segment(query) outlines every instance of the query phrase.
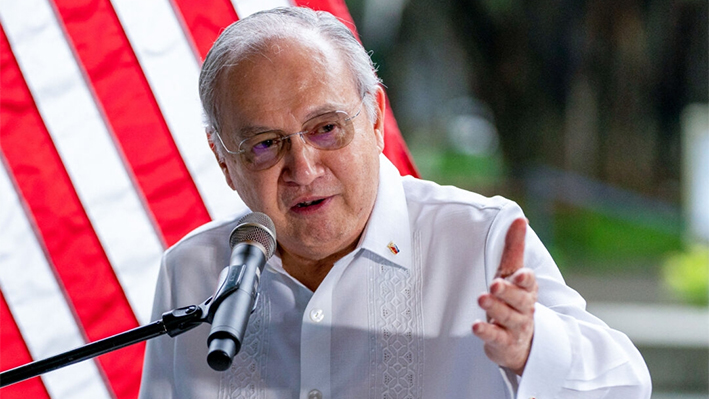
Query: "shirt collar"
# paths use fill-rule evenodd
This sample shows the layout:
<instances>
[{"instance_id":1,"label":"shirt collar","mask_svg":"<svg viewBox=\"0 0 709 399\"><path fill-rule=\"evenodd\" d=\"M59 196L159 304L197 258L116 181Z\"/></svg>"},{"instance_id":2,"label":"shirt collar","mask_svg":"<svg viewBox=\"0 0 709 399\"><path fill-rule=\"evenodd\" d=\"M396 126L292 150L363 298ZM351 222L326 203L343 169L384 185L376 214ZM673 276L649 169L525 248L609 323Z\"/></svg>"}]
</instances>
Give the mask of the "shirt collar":
<instances>
[{"instance_id":1,"label":"shirt collar","mask_svg":"<svg viewBox=\"0 0 709 399\"><path fill-rule=\"evenodd\" d=\"M371 215L363 234L359 247L383 260L387 263L397 265L406 269L410 268L413 257L408 210L405 194L400 174L396 168L384 155L380 155L380 164L378 192Z\"/></svg>"},{"instance_id":2,"label":"shirt collar","mask_svg":"<svg viewBox=\"0 0 709 399\"><path fill-rule=\"evenodd\" d=\"M384 155L380 155L380 166L378 191L373 210L354 254L363 252L362 256L375 257L375 261L385 264L397 266L409 269L413 258L408 210L406 199L400 174L396 168ZM267 263L272 270L287 274L283 268L280 257L277 252Z\"/></svg>"}]
</instances>

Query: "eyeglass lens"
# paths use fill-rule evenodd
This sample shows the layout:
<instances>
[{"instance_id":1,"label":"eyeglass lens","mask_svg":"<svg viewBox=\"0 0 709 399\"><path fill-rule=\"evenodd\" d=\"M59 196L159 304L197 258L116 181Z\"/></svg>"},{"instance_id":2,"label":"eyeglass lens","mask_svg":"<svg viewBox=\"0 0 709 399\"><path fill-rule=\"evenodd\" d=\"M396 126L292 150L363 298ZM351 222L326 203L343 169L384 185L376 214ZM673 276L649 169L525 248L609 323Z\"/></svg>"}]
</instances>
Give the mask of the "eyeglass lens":
<instances>
[{"instance_id":1,"label":"eyeglass lens","mask_svg":"<svg viewBox=\"0 0 709 399\"><path fill-rule=\"evenodd\" d=\"M353 117L349 117L347 113L342 111L335 111L314 118L305 123L301 132L285 135L281 132L275 131L261 133L240 143L238 152L243 156L248 167L255 170L263 170L276 164L287 150L286 145L290 146L291 136L300 135L307 142L314 147L323 150L335 150L343 147L350 143L354 135L354 130L352 122Z\"/></svg>"}]
</instances>

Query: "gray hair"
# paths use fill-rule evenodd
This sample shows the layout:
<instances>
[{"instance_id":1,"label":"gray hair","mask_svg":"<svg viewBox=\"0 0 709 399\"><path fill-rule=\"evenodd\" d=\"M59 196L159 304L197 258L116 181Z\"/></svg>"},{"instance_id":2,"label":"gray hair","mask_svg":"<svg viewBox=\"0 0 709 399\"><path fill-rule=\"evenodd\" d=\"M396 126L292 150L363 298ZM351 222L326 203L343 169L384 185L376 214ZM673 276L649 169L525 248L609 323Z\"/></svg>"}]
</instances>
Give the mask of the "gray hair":
<instances>
[{"instance_id":1,"label":"gray hair","mask_svg":"<svg viewBox=\"0 0 709 399\"><path fill-rule=\"evenodd\" d=\"M352 33L340 20L326 12L297 7L288 7L262 11L229 25L220 35L208 53L202 67L199 79L199 94L205 114L207 132L211 139L214 132L219 130L220 112L218 86L223 73L249 56L261 52L263 44L273 39L291 37L300 32L309 31L320 35L329 41L339 51L352 75L369 120L373 122L376 115L376 91L381 81L376 74L376 70L369 55Z\"/></svg>"}]
</instances>

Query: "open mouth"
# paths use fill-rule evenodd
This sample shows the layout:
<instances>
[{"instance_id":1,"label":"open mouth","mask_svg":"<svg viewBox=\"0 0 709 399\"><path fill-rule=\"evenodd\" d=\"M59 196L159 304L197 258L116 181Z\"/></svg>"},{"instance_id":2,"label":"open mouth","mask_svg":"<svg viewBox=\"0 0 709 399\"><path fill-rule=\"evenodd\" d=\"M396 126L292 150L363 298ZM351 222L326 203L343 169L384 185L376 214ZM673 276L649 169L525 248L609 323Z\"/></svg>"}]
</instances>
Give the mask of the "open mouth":
<instances>
[{"instance_id":1,"label":"open mouth","mask_svg":"<svg viewBox=\"0 0 709 399\"><path fill-rule=\"evenodd\" d=\"M333 198L330 196L319 198L312 198L314 197L307 198L307 200L296 203L290 208L291 212L303 216L308 215L312 215L316 214L326 208ZM300 199L306 199L305 197Z\"/></svg>"},{"instance_id":2,"label":"open mouth","mask_svg":"<svg viewBox=\"0 0 709 399\"><path fill-rule=\"evenodd\" d=\"M323 199L318 199L318 200L302 202L297 204L296 207L299 208L305 208L322 203L325 200Z\"/></svg>"}]
</instances>

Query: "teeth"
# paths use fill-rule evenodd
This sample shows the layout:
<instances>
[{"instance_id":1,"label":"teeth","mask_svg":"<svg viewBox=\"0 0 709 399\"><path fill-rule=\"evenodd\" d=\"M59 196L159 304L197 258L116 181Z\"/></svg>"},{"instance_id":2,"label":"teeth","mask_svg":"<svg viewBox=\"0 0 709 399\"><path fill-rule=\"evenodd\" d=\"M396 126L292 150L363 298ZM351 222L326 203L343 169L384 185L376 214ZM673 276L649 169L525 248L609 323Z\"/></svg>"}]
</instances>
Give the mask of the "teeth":
<instances>
[{"instance_id":1,"label":"teeth","mask_svg":"<svg viewBox=\"0 0 709 399\"><path fill-rule=\"evenodd\" d=\"M323 200L321 198L320 200L316 200L308 202L302 202L296 205L299 207L305 207L310 206L314 204L319 203Z\"/></svg>"}]
</instances>

